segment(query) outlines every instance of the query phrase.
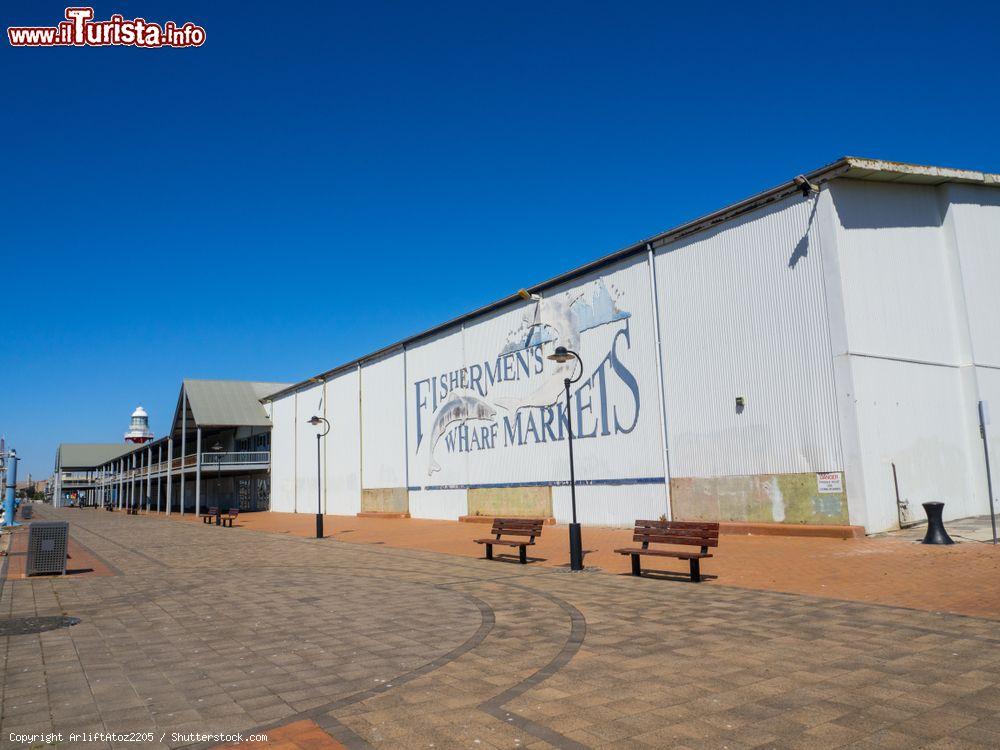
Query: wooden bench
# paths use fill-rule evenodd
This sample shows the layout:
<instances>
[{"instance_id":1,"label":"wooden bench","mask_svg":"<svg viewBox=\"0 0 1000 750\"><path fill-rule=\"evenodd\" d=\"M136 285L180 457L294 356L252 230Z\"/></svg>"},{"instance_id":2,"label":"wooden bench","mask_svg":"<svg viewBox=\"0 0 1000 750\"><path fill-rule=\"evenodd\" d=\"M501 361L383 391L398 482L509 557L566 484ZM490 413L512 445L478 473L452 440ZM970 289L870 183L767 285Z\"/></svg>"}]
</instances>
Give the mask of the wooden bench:
<instances>
[{"instance_id":1,"label":"wooden bench","mask_svg":"<svg viewBox=\"0 0 1000 750\"><path fill-rule=\"evenodd\" d=\"M209 524L213 522L219 514L219 509L216 507L209 507L208 512L199 514L201 519L202 519L203 523L207 523Z\"/></svg>"},{"instance_id":2,"label":"wooden bench","mask_svg":"<svg viewBox=\"0 0 1000 750\"><path fill-rule=\"evenodd\" d=\"M494 520L491 532L494 536L490 538L475 539L474 543L486 545L486 559L493 560L493 545L500 545L519 548L520 564L527 564L526 548L535 544L535 538L540 536L544 520L540 519L508 518L504 519L498 518ZM530 537L527 541L502 537L518 537Z\"/></svg>"},{"instance_id":3,"label":"wooden bench","mask_svg":"<svg viewBox=\"0 0 1000 750\"><path fill-rule=\"evenodd\" d=\"M231 508L220 516L222 525L231 527L233 526L233 522L238 516L239 512L239 508Z\"/></svg>"},{"instance_id":4,"label":"wooden bench","mask_svg":"<svg viewBox=\"0 0 1000 750\"><path fill-rule=\"evenodd\" d=\"M641 547L621 548L614 550L619 554L631 556L632 575L641 576L640 557L646 555L684 559L688 560L690 565L690 578L692 582L701 582L700 560L714 556L708 552L708 547L718 547L719 539L719 524L702 522L656 521L636 520L633 541L641 543ZM700 547L700 551L693 551L657 548L651 548L650 544L684 545Z\"/></svg>"}]
</instances>

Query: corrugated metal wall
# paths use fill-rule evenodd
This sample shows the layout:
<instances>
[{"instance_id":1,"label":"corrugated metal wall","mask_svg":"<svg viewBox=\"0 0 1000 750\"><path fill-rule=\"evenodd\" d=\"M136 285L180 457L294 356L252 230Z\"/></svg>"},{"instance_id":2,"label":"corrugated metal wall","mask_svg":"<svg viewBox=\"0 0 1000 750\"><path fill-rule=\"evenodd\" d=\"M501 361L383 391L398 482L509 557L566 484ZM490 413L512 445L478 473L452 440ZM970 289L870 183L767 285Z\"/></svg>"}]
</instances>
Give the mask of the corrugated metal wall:
<instances>
[{"instance_id":1,"label":"corrugated metal wall","mask_svg":"<svg viewBox=\"0 0 1000 750\"><path fill-rule=\"evenodd\" d=\"M326 441L325 499L327 512L339 515L353 515L360 511L361 486L360 479L361 460L360 441L360 408L359 375L357 368L330 379L326 384L326 416L331 425Z\"/></svg>"},{"instance_id":2,"label":"corrugated metal wall","mask_svg":"<svg viewBox=\"0 0 1000 750\"><path fill-rule=\"evenodd\" d=\"M322 428L311 425L308 421L313 415L324 416L324 384L318 383L312 386L299 390L295 396L296 410L295 422L296 438L296 456L295 465L296 487L296 507L299 512L315 513L317 509L317 466L316 435Z\"/></svg>"},{"instance_id":3,"label":"corrugated metal wall","mask_svg":"<svg viewBox=\"0 0 1000 750\"><path fill-rule=\"evenodd\" d=\"M375 489L409 487L409 511L416 517L453 518L468 512L467 488L551 487L553 513L560 522L570 519L567 444L560 420L563 372L544 357L556 344L565 344L581 353L584 374L573 390L579 517L587 523L629 524L637 517L669 513L663 432L663 410L653 309L659 306L661 335L671 354L662 360L670 415L670 445L675 475L816 471L839 469L829 355L819 270L819 247L811 233L811 205L793 200L714 232L657 252L655 260L639 255L546 293L544 300L518 303L415 344L360 369L362 487ZM344 384L342 399L329 399L326 416L337 426L351 410L352 385ZM479 418L457 421L444 416L455 396L474 396L463 408L484 409ZM329 466L342 462L351 438L347 427ZM734 415L735 395L749 399L745 414ZM654 305L650 262L656 263L658 294ZM345 498L357 491L349 479L340 487ZM299 511L305 509L303 496L313 474L300 487ZM297 442L300 453L308 436L303 431ZM276 421L288 415L276 406ZM288 433L275 427L280 440ZM580 334L560 332L568 326Z\"/></svg>"},{"instance_id":4,"label":"corrugated metal wall","mask_svg":"<svg viewBox=\"0 0 1000 750\"><path fill-rule=\"evenodd\" d=\"M986 427L992 472L995 504L1000 511L1000 503L996 503L997 496L1000 492L1000 368L990 368L980 367L976 372L979 394L979 398L988 402L990 414L990 422ZM985 479L984 475L980 481L980 485L984 485ZM987 507L988 512L988 500L984 500ZM982 468L985 473L985 460Z\"/></svg>"},{"instance_id":5,"label":"corrugated metal wall","mask_svg":"<svg viewBox=\"0 0 1000 750\"><path fill-rule=\"evenodd\" d=\"M850 352L934 362L958 363L959 354L959 322L960 301L950 283L950 260L941 228L943 218L936 188L913 185L889 185L851 180L834 182L830 188L840 227L837 241Z\"/></svg>"},{"instance_id":6,"label":"corrugated metal wall","mask_svg":"<svg viewBox=\"0 0 1000 750\"><path fill-rule=\"evenodd\" d=\"M950 518L975 515L979 509L968 438L976 435L976 425L970 421L969 397L959 369L908 363L872 357L855 357L852 362L854 397L858 417L860 449L868 498L867 525L873 531L894 528L898 523L892 467L895 462L901 497L909 503L912 519L923 520L922 501L944 501Z\"/></svg>"},{"instance_id":7,"label":"corrugated metal wall","mask_svg":"<svg viewBox=\"0 0 1000 750\"><path fill-rule=\"evenodd\" d=\"M411 516L417 518L452 520L468 514L467 497L467 490L463 488L455 489L420 490L415 489L410 491L409 504Z\"/></svg>"},{"instance_id":8,"label":"corrugated metal wall","mask_svg":"<svg viewBox=\"0 0 1000 750\"><path fill-rule=\"evenodd\" d=\"M1000 368L1000 305L998 301L998 287L1000 283L1000 190L964 185L948 185L941 188L942 199L947 202L949 216L958 252L965 305L967 309L973 362L981 366Z\"/></svg>"},{"instance_id":9,"label":"corrugated metal wall","mask_svg":"<svg viewBox=\"0 0 1000 750\"><path fill-rule=\"evenodd\" d=\"M702 477L841 470L842 466L824 288L822 253L813 200L794 197L708 232L658 250L655 259L659 292L671 470L673 477ZM742 412L737 408L736 397L746 399Z\"/></svg>"},{"instance_id":10,"label":"corrugated metal wall","mask_svg":"<svg viewBox=\"0 0 1000 750\"><path fill-rule=\"evenodd\" d=\"M982 443L978 432L977 403L989 389L990 376L982 377L974 362L1000 353L1000 314L991 303L1000 274L998 255L998 192L984 187L892 185L840 179L832 185L832 240L838 260L829 277L830 287L840 293L843 310L842 330L835 334L839 397L842 407L847 472L851 480L852 520L873 532L897 527L899 516L891 465L895 464L901 499L908 505L904 519L923 520L922 501L944 501L946 520L988 512Z\"/></svg>"},{"instance_id":11,"label":"corrugated metal wall","mask_svg":"<svg viewBox=\"0 0 1000 750\"><path fill-rule=\"evenodd\" d=\"M404 428L405 408L403 352L399 352L361 366L361 446L362 488L398 488L406 486L406 433Z\"/></svg>"},{"instance_id":12,"label":"corrugated metal wall","mask_svg":"<svg viewBox=\"0 0 1000 750\"><path fill-rule=\"evenodd\" d=\"M295 418L295 394L291 393L273 402L272 407L271 460L271 510L282 512L295 512L296 425Z\"/></svg>"},{"instance_id":13,"label":"corrugated metal wall","mask_svg":"<svg viewBox=\"0 0 1000 750\"><path fill-rule=\"evenodd\" d=\"M584 361L583 378L574 388L580 519L589 524L622 524L667 512L668 479L797 475L805 487L810 472L844 470L851 520L875 531L896 525L890 462L896 461L903 490L915 503L932 496L949 501L949 516L985 511L972 409L977 397L1000 396L1000 313L993 294L1000 271L1000 193L983 188L883 185L840 179L814 199L796 196L656 250L652 262L641 254L546 293L543 301L512 304L338 376L323 387L309 388L274 402L272 508L313 512L315 428L301 425L313 409L324 408L334 427L326 446L327 509L338 514L358 512L362 489L408 488L411 515L452 519L469 511L469 492L529 486L551 487L552 511L561 522L569 518L567 447L559 419L562 372L544 357L560 342L577 347ZM670 478L665 470L661 403L665 397ZM446 416L458 396L468 396L462 418ZM654 321L659 323L662 346L658 351ZM654 306L651 270L658 290Z\"/></svg>"},{"instance_id":14,"label":"corrugated metal wall","mask_svg":"<svg viewBox=\"0 0 1000 750\"><path fill-rule=\"evenodd\" d=\"M467 454L444 459L446 445L434 446L430 444L440 436L434 433L435 417L450 385L448 376L463 366L465 361L462 327L457 327L449 331L429 338L408 347L406 351L405 413L401 410L397 415L396 430L408 435L406 448L409 452L407 485L414 488L430 485L454 487L467 485L469 480ZM432 500L428 498L417 498L417 505L426 512ZM429 473L431 462L435 457L440 468L434 474ZM443 495L441 500L444 505L449 502ZM437 447L437 455L432 455L433 447ZM458 501L451 497L452 504Z\"/></svg>"},{"instance_id":15,"label":"corrugated metal wall","mask_svg":"<svg viewBox=\"0 0 1000 750\"><path fill-rule=\"evenodd\" d=\"M590 525L628 527L637 519L656 519L668 512L664 484L588 485L584 484L576 488L579 523ZM556 518L564 522L571 518L571 495L569 486L562 485L553 488L553 505Z\"/></svg>"}]
</instances>

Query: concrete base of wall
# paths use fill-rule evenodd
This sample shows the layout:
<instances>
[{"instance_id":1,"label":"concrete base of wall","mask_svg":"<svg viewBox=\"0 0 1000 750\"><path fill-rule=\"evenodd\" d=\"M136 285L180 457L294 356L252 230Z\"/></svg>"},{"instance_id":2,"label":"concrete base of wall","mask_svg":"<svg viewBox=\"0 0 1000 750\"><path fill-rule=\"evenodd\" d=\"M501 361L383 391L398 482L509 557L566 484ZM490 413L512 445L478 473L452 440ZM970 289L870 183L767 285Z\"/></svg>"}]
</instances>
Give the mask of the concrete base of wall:
<instances>
[{"instance_id":1,"label":"concrete base of wall","mask_svg":"<svg viewBox=\"0 0 1000 750\"><path fill-rule=\"evenodd\" d=\"M464 516L460 516L458 520L462 523L477 523L492 524L496 517L497 516L471 515L466 515ZM554 525L557 520L553 517L543 518L543 523L546 525ZM500 516L504 518L513 517L522 517L520 516Z\"/></svg>"},{"instance_id":2,"label":"concrete base of wall","mask_svg":"<svg viewBox=\"0 0 1000 750\"><path fill-rule=\"evenodd\" d=\"M505 518L509 517L526 518L544 518L553 517L552 488L548 486L528 486L512 488L469 488L467 495L468 515L472 517L479 516L490 518Z\"/></svg>"},{"instance_id":3,"label":"concrete base of wall","mask_svg":"<svg viewBox=\"0 0 1000 750\"><path fill-rule=\"evenodd\" d=\"M849 523L847 496L842 473L840 490L836 492L820 491L819 475L813 473L707 477L678 477L670 479L670 493L673 518L679 520L798 525L845 526Z\"/></svg>"},{"instance_id":4,"label":"concrete base of wall","mask_svg":"<svg viewBox=\"0 0 1000 750\"><path fill-rule=\"evenodd\" d=\"M393 512L371 511L363 511L356 514L357 517L366 518L399 519L397 518L410 518L411 516L409 512Z\"/></svg>"},{"instance_id":5,"label":"concrete base of wall","mask_svg":"<svg viewBox=\"0 0 1000 750\"><path fill-rule=\"evenodd\" d=\"M409 517L409 493L406 487L394 487L392 488L366 488L362 489L361 506L362 513L373 513L377 515L388 514L407 514L399 517Z\"/></svg>"},{"instance_id":6,"label":"concrete base of wall","mask_svg":"<svg viewBox=\"0 0 1000 750\"><path fill-rule=\"evenodd\" d=\"M863 526L807 524L761 523L735 522L721 522L719 534L812 537L836 538L845 539L864 538L866 534Z\"/></svg>"}]
</instances>

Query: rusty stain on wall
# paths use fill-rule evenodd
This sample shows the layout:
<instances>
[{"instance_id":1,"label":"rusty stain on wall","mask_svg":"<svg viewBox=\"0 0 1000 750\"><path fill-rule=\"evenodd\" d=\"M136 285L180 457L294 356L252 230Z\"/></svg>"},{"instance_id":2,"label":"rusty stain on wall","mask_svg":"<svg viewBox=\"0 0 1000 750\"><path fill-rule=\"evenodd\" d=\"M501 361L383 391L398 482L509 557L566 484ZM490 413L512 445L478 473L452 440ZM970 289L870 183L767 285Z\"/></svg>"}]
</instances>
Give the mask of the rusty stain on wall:
<instances>
[{"instance_id":1,"label":"rusty stain on wall","mask_svg":"<svg viewBox=\"0 0 1000 750\"><path fill-rule=\"evenodd\" d=\"M404 486L395 488L362 489L361 508L363 512L405 513L409 512L408 502L409 492Z\"/></svg>"},{"instance_id":2,"label":"rusty stain on wall","mask_svg":"<svg viewBox=\"0 0 1000 750\"><path fill-rule=\"evenodd\" d=\"M819 494L816 473L738 476L673 478L670 482L671 501L674 518L678 520L704 520L845 525L849 523L845 477L844 492Z\"/></svg>"},{"instance_id":3,"label":"rusty stain on wall","mask_svg":"<svg viewBox=\"0 0 1000 750\"><path fill-rule=\"evenodd\" d=\"M548 518L553 517L552 506L551 486L528 486L512 488L471 488L467 491L469 515L479 515L493 517L515 517Z\"/></svg>"}]
</instances>

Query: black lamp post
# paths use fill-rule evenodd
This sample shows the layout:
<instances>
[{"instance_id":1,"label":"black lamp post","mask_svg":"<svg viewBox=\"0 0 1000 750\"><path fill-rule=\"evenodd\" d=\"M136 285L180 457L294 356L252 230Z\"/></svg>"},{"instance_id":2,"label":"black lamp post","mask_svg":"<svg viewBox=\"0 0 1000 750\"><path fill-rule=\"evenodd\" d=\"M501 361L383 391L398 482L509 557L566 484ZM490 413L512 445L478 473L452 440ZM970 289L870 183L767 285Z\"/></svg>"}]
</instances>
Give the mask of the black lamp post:
<instances>
[{"instance_id":1,"label":"black lamp post","mask_svg":"<svg viewBox=\"0 0 1000 750\"><path fill-rule=\"evenodd\" d=\"M321 438L326 436L330 429L330 424L328 420L323 417L317 416L313 416L308 421L308 423L316 426L322 423L326 425L323 433L317 433L317 500L316 527L316 538L323 538L324 534L323 529L322 501L321 486L322 465L321 460Z\"/></svg>"},{"instance_id":2,"label":"black lamp post","mask_svg":"<svg viewBox=\"0 0 1000 750\"><path fill-rule=\"evenodd\" d=\"M220 501L221 495L221 454L225 447L218 440L209 448L215 455L217 466L216 497L216 526L221 525L221 505Z\"/></svg>"},{"instance_id":3,"label":"black lamp post","mask_svg":"<svg viewBox=\"0 0 1000 750\"><path fill-rule=\"evenodd\" d=\"M569 527L570 561L571 570L578 571L584 569L581 533L580 526L577 520L575 486L575 478L570 390L571 385L579 380L583 373L583 364L579 354L561 346L556 348L554 353L548 356L550 360L560 363L564 363L574 359L580 363L579 374L574 378L564 378L564 384L566 401L569 453L570 477L572 512L572 522Z\"/></svg>"}]
</instances>

